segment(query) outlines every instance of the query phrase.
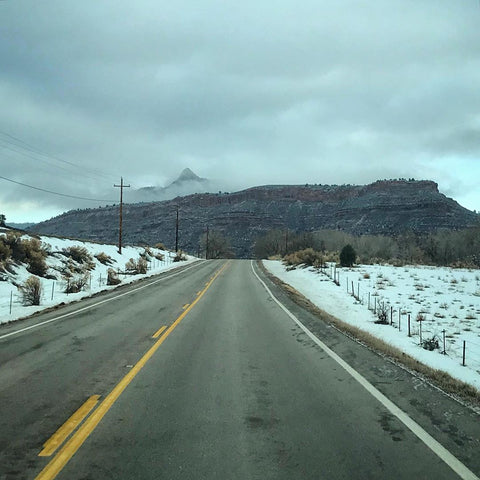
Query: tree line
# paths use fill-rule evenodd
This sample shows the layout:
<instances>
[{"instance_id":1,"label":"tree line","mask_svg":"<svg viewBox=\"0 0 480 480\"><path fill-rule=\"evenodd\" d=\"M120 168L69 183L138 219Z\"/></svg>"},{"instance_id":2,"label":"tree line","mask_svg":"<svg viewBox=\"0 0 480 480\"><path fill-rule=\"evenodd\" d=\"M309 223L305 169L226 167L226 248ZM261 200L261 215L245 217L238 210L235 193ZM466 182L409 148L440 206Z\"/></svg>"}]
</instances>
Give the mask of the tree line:
<instances>
[{"instance_id":1,"label":"tree line","mask_svg":"<svg viewBox=\"0 0 480 480\"><path fill-rule=\"evenodd\" d=\"M324 254L338 254L345 245L351 245L355 250L357 257L357 263L369 264L387 262L400 265L407 264L425 264L443 266L465 266L480 267L480 225L476 227L458 231L441 231L434 233L421 235L409 232L394 236L370 235L357 236L338 230L324 230L313 232L294 232L282 230L273 230L256 239L254 250L257 258L266 258L274 256L283 256L309 248Z\"/></svg>"}]
</instances>

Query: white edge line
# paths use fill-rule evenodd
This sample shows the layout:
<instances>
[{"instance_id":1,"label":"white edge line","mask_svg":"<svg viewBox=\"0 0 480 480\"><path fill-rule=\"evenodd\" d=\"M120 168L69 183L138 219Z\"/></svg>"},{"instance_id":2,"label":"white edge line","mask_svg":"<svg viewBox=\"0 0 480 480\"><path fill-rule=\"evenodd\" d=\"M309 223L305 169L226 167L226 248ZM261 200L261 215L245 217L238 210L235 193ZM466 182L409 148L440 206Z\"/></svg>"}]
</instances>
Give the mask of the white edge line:
<instances>
[{"instance_id":1,"label":"white edge line","mask_svg":"<svg viewBox=\"0 0 480 480\"><path fill-rule=\"evenodd\" d=\"M167 279L174 277L181 274L204 262L195 262L195 263L179 272L173 273L162 277L161 278L147 284L117 295L111 298L107 299L101 301L66 314L26 327L9 333L4 335L0 336L0 340L45 325L77 314L103 304L110 302L148 287Z\"/></svg>"},{"instance_id":2,"label":"white edge line","mask_svg":"<svg viewBox=\"0 0 480 480\"><path fill-rule=\"evenodd\" d=\"M477 476L411 418L402 410L378 390L359 373L313 334L310 330L301 323L296 316L287 309L273 294L266 284L255 271L253 261L251 261L251 267L254 274L273 300L308 336L313 341L344 369L389 411L395 416L410 430L463 480L480 480Z\"/></svg>"}]
</instances>

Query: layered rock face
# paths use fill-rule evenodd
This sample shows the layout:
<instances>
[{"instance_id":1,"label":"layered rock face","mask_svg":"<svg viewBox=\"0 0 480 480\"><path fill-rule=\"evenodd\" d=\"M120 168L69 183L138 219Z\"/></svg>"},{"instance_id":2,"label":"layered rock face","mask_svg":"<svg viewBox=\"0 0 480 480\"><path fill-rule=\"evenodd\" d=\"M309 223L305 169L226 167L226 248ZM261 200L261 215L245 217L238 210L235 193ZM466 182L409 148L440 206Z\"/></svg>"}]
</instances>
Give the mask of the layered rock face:
<instances>
[{"instance_id":1,"label":"layered rock face","mask_svg":"<svg viewBox=\"0 0 480 480\"><path fill-rule=\"evenodd\" d=\"M129 204L124 205L123 236L125 243L139 243L154 244L161 241L171 248L175 243L175 229L176 209L179 208L180 226L179 231L180 247L195 255L199 249L199 239L209 225L210 230L220 231L230 238L236 257L247 258L251 256L256 238L272 229L287 229L298 232L325 229L339 229L355 234L381 234L390 235L408 231L424 233L445 229L463 229L478 223L480 217L439 192L437 184L430 181L400 181L380 181L364 186L345 185L341 186L317 185L293 186L261 186L230 194L197 194L162 202ZM100 241L115 242L118 237L118 206L93 209L71 211L34 226L31 230L40 233L67 236Z\"/></svg>"}]
</instances>

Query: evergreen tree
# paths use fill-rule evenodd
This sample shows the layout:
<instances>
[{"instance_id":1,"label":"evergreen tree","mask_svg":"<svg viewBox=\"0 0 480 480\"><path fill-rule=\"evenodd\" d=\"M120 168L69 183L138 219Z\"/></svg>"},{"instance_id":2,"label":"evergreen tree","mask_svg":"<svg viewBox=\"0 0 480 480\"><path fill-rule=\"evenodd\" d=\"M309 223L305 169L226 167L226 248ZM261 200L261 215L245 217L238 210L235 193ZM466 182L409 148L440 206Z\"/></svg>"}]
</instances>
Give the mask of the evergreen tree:
<instances>
[{"instance_id":1,"label":"evergreen tree","mask_svg":"<svg viewBox=\"0 0 480 480\"><path fill-rule=\"evenodd\" d=\"M340 263L342 267L352 267L356 260L356 253L353 247L349 244L348 244L342 248L340 255Z\"/></svg>"}]
</instances>

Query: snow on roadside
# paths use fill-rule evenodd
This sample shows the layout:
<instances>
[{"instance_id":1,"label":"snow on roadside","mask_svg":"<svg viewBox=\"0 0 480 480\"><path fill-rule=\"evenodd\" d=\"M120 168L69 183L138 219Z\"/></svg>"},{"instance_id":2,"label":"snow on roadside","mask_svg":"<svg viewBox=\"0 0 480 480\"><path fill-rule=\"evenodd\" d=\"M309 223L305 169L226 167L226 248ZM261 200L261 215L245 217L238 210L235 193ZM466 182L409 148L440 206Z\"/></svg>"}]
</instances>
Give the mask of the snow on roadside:
<instances>
[{"instance_id":1,"label":"snow on roadside","mask_svg":"<svg viewBox=\"0 0 480 480\"><path fill-rule=\"evenodd\" d=\"M263 261L266 268L273 274L296 289L323 310L339 319L379 338L429 366L447 372L452 376L471 385L480 390L480 271L475 270L412 266L396 267L385 265L361 266L351 269L336 269L340 274L340 286L336 285L330 277L316 269L299 267L289 271L280 261ZM374 323L377 319L372 310L375 303L388 305L388 319L393 306L393 325L382 325ZM419 313L426 319L422 324L422 340L433 338L439 340L439 348L432 351L422 348L419 339L419 324L416 320ZM463 344L464 340L466 345L466 365L462 366ZM446 337L446 355L442 354L443 348L443 329ZM408 314L411 318L411 337L408 336ZM358 299L352 297L352 281ZM369 296L371 309L367 309ZM400 331L398 323L400 313Z\"/></svg>"},{"instance_id":2,"label":"snow on roadside","mask_svg":"<svg viewBox=\"0 0 480 480\"><path fill-rule=\"evenodd\" d=\"M51 279L39 277L42 285L42 297L40 306L23 306L22 301L22 295L17 285L21 285L32 275L27 270L27 265L17 264L12 266L13 273L0 273L0 324L16 320L53 306L63 303L70 303L98 292L117 288L107 284L107 273L110 268L124 273L126 264L132 257L135 261L145 252L145 248L137 246L123 246L121 256L118 252L118 246L109 244L100 244L53 237L41 236L39 237L43 247L47 248L49 252L46 262L49 268L47 274L56 277ZM89 271L89 278L85 289L78 293L65 294L66 281L58 270L67 258L61 254L62 250L73 246L78 247L84 247L93 258L94 268ZM153 256L149 258L147 274L127 275L120 273L119 277L122 285L194 262L199 259L186 255L186 261L174 262L175 253L150 247ZM113 259L111 263L104 265L94 256L100 253L104 253ZM155 255L162 255L164 260L159 260ZM28 235L21 237L27 239Z\"/></svg>"}]
</instances>

